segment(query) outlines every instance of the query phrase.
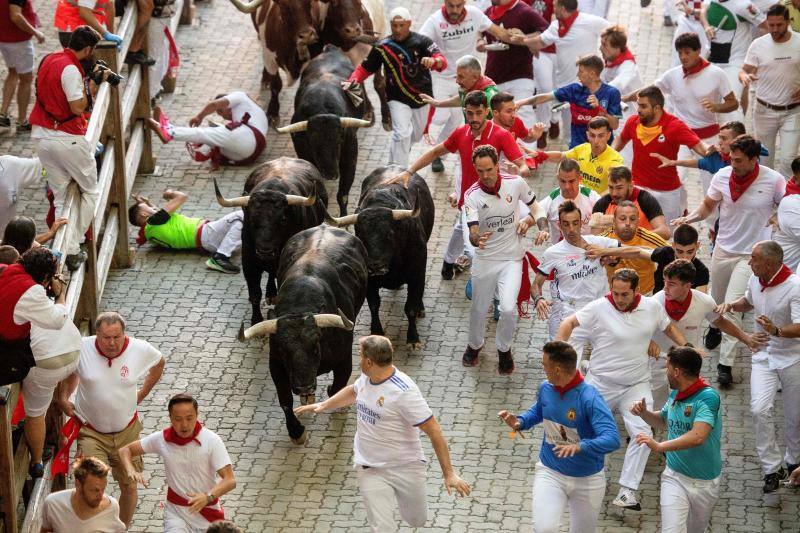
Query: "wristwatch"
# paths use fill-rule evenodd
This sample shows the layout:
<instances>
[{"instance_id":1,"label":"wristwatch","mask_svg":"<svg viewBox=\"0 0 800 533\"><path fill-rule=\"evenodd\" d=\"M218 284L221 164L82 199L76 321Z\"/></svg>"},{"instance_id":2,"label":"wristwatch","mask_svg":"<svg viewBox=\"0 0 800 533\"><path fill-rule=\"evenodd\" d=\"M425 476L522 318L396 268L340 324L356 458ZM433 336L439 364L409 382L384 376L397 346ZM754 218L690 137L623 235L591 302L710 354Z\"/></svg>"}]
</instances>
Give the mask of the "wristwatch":
<instances>
[{"instance_id":1,"label":"wristwatch","mask_svg":"<svg viewBox=\"0 0 800 533\"><path fill-rule=\"evenodd\" d=\"M774 336L780 338L782 335L782 331L780 327L776 326L775 327L775 332Z\"/></svg>"}]
</instances>

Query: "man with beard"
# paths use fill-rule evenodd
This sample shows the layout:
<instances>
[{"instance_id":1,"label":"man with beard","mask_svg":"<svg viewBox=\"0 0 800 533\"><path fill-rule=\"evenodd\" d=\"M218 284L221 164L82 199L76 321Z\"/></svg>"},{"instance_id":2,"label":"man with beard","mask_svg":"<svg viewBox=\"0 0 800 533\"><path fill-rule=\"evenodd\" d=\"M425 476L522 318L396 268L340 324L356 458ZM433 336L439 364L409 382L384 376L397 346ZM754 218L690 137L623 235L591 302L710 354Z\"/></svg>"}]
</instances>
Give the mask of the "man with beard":
<instances>
[{"instance_id":1,"label":"man with beard","mask_svg":"<svg viewBox=\"0 0 800 533\"><path fill-rule=\"evenodd\" d=\"M493 121L510 132L518 142L531 143L540 139L547 126L542 123L535 123L529 129L518 115L513 94L506 92L499 92L490 99ZM533 153L537 152L530 151L523 147L526 152Z\"/></svg>"},{"instance_id":2,"label":"man with beard","mask_svg":"<svg viewBox=\"0 0 800 533\"><path fill-rule=\"evenodd\" d=\"M613 214L621 202L626 201L632 202L639 212L638 225L657 234L663 238L669 238L670 230L666 223L659 203L652 194L634 185L632 175L629 169L623 166L617 166L610 169L608 175L608 192L604 195L594 204L591 225L594 233L601 233L613 226Z\"/></svg>"},{"instance_id":3,"label":"man with beard","mask_svg":"<svg viewBox=\"0 0 800 533\"><path fill-rule=\"evenodd\" d=\"M567 201L572 201L579 210L581 225L580 230L582 234L591 234L589 223L591 219L593 205L600 199L599 195L589 188L580 185L581 179L580 168L577 162L571 159L563 159L558 166L557 177L558 187L547 196L539 202L548 219L550 239L553 244L562 240L563 234L560 228L560 207Z\"/></svg>"},{"instance_id":4,"label":"man with beard","mask_svg":"<svg viewBox=\"0 0 800 533\"><path fill-rule=\"evenodd\" d=\"M459 87L457 93L445 99L437 99L425 94L420 95L421 99L434 108L454 108L460 111L458 125L462 124L465 118L463 110L465 95L474 90L483 91L486 97L487 102L491 102L493 96L499 92L493 80L482 74L482 67L479 60L470 54L461 57L455 62L456 68L455 84ZM455 128L451 128L446 135L440 135L440 140L445 140ZM435 168L431 169L436 172Z\"/></svg>"}]
</instances>

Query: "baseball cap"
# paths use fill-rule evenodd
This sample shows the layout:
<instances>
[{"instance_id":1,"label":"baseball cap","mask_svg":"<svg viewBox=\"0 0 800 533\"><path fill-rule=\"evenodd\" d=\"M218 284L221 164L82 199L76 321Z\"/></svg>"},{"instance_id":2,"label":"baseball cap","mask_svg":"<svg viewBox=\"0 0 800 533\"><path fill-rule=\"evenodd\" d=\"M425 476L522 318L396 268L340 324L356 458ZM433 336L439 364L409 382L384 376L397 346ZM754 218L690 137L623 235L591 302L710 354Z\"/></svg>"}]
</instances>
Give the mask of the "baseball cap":
<instances>
[{"instance_id":1,"label":"baseball cap","mask_svg":"<svg viewBox=\"0 0 800 533\"><path fill-rule=\"evenodd\" d=\"M399 18L404 21L412 21L411 15L408 9L404 7L396 7L391 10L388 17L389 21Z\"/></svg>"}]
</instances>

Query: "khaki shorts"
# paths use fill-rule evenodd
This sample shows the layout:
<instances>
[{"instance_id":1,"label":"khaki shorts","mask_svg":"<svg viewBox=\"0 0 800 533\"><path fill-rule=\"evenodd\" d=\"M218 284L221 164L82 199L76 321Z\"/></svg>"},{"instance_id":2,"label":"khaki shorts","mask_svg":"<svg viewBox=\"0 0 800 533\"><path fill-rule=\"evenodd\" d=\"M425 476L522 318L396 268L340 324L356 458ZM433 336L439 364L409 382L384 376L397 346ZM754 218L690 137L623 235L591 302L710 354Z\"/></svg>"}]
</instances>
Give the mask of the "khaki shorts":
<instances>
[{"instance_id":1,"label":"khaki shorts","mask_svg":"<svg viewBox=\"0 0 800 533\"><path fill-rule=\"evenodd\" d=\"M143 426L138 417L135 422L118 433L99 433L85 426L81 428L78 438L78 447L77 456L82 457L94 457L102 461L111 467L113 477L118 483L129 484L133 481L127 474L118 455L118 450L124 446L139 440ZM143 463L141 455L131 459L137 472L143 472Z\"/></svg>"}]
</instances>

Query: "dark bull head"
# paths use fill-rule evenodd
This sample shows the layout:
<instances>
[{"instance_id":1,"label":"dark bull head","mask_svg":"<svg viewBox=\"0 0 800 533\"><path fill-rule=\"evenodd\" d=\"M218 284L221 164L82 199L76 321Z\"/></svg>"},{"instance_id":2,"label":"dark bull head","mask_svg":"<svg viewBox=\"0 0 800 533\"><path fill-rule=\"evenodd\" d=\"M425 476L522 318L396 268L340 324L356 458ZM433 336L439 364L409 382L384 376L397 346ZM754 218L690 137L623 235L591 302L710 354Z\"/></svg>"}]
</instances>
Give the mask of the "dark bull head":
<instances>
[{"instance_id":1,"label":"dark bull head","mask_svg":"<svg viewBox=\"0 0 800 533\"><path fill-rule=\"evenodd\" d=\"M361 0L320 0L329 5L326 20L326 25L335 28L342 40L346 42L354 40L361 36L364 30L362 26L362 18L364 11Z\"/></svg>"},{"instance_id":2,"label":"dark bull head","mask_svg":"<svg viewBox=\"0 0 800 533\"><path fill-rule=\"evenodd\" d=\"M314 25L312 14L312 0L269 0L273 4L280 9L281 20L285 30L285 35L294 37L298 55L302 61L310 60L308 46L318 41L318 35ZM244 13L253 13L268 0L254 0L247 2L240 0L229 0L237 9Z\"/></svg>"},{"instance_id":3,"label":"dark bull head","mask_svg":"<svg viewBox=\"0 0 800 533\"><path fill-rule=\"evenodd\" d=\"M323 328L333 327L351 331L354 325L340 309L337 314L316 314L312 313L292 314L265 320L246 329L242 323L237 339L241 342L255 337L274 336L275 345L280 347L280 352L289 375L290 383L293 393L299 395L303 406L313 402L315 397L316 379L321 359L320 341Z\"/></svg>"}]
</instances>

